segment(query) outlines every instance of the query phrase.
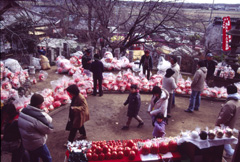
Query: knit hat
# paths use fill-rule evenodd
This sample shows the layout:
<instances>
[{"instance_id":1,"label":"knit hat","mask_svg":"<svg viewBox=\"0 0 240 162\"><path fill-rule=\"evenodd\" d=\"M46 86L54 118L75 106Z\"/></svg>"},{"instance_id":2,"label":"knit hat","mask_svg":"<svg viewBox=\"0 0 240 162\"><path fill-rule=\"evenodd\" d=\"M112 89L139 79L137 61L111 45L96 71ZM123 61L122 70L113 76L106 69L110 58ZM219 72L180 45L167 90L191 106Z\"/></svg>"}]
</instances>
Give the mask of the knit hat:
<instances>
[{"instance_id":1,"label":"knit hat","mask_svg":"<svg viewBox=\"0 0 240 162\"><path fill-rule=\"evenodd\" d=\"M227 88L227 92L228 94L232 94L237 93L237 87L236 86L232 84L233 85L228 85Z\"/></svg>"},{"instance_id":2,"label":"knit hat","mask_svg":"<svg viewBox=\"0 0 240 162\"><path fill-rule=\"evenodd\" d=\"M137 89L137 85L135 84L133 84L129 87L132 89Z\"/></svg>"},{"instance_id":3,"label":"knit hat","mask_svg":"<svg viewBox=\"0 0 240 162\"><path fill-rule=\"evenodd\" d=\"M85 50L85 52L90 53L93 51L89 48Z\"/></svg>"},{"instance_id":4,"label":"knit hat","mask_svg":"<svg viewBox=\"0 0 240 162\"><path fill-rule=\"evenodd\" d=\"M79 90L77 85L76 84L72 84L74 85L70 85L66 90L68 90L66 91L76 96L80 93L80 90Z\"/></svg>"},{"instance_id":5,"label":"knit hat","mask_svg":"<svg viewBox=\"0 0 240 162\"><path fill-rule=\"evenodd\" d=\"M99 60L99 55L97 54L95 54L94 57L95 60Z\"/></svg>"},{"instance_id":6,"label":"knit hat","mask_svg":"<svg viewBox=\"0 0 240 162\"><path fill-rule=\"evenodd\" d=\"M166 70L166 72L165 77L169 78L170 77L176 72L174 71L170 68Z\"/></svg>"},{"instance_id":7,"label":"knit hat","mask_svg":"<svg viewBox=\"0 0 240 162\"><path fill-rule=\"evenodd\" d=\"M31 98L30 103L30 105L35 107L43 103L44 101L44 99L42 95L35 93L34 93Z\"/></svg>"}]
</instances>

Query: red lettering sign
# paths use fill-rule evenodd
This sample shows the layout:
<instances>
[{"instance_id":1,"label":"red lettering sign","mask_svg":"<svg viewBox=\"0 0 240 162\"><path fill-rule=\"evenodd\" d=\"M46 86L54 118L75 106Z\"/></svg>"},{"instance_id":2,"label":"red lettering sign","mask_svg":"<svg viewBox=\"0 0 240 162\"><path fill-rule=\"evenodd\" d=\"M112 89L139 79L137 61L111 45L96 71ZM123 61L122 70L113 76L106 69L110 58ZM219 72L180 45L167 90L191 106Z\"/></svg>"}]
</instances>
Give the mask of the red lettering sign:
<instances>
[{"instance_id":1,"label":"red lettering sign","mask_svg":"<svg viewBox=\"0 0 240 162\"><path fill-rule=\"evenodd\" d=\"M222 32L223 35L222 40L222 47L223 51L227 51L231 50L231 47L229 46L229 42L231 42L231 40L232 36L227 34L227 33L231 28L231 23L229 15L228 17L223 17Z\"/></svg>"}]
</instances>

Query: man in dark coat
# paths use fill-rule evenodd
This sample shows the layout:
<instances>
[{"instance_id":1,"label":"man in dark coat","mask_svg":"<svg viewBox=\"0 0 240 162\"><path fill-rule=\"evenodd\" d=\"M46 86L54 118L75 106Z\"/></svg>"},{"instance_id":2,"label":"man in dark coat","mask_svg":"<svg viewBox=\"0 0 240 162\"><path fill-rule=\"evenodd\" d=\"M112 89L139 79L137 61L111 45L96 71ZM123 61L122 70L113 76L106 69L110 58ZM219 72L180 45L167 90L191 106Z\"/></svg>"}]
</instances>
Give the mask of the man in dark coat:
<instances>
[{"instance_id":1,"label":"man in dark coat","mask_svg":"<svg viewBox=\"0 0 240 162\"><path fill-rule=\"evenodd\" d=\"M89 70L90 70L92 61L91 50L92 49L88 49L84 52L87 52L85 54L82 58L82 65L84 69Z\"/></svg>"},{"instance_id":2,"label":"man in dark coat","mask_svg":"<svg viewBox=\"0 0 240 162\"><path fill-rule=\"evenodd\" d=\"M99 55L97 54L94 55L94 60L95 60L91 65L91 70L93 74L94 87L93 94L95 97L97 93L97 83L98 81L99 89L99 96L102 96L103 95L102 86L102 82L103 78L102 74L104 70L104 68L103 64L99 59Z\"/></svg>"},{"instance_id":3,"label":"man in dark coat","mask_svg":"<svg viewBox=\"0 0 240 162\"><path fill-rule=\"evenodd\" d=\"M207 75L206 80L208 84L208 85L212 83L213 81L213 76L215 69L215 68L217 64L217 62L213 60L213 56L212 53L208 53L206 56L206 60L204 60L207 70Z\"/></svg>"},{"instance_id":4,"label":"man in dark coat","mask_svg":"<svg viewBox=\"0 0 240 162\"><path fill-rule=\"evenodd\" d=\"M137 85L131 85L131 87L129 88L131 88L130 92L131 92L128 97L126 101L124 102L124 106L128 104L129 104L128 107L128 113L127 111L128 120L125 127L124 125L122 128L122 130L128 130L129 128L129 126L131 122L132 118L135 118L139 123L137 127L139 128L143 126L143 124L144 124L142 119L138 115L138 113L140 109L141 103L141 99L140 95L137 91Z\"/></svg>"},{"instance_id":5,"label":"man in dark coat","mask_svg":"<svg viewBox=\"0 0 240 162\"><path fill-rule=\"evenodd\" d=\"M150 73L151 71L153 66L152 63L152 57L150 56L150 52L148 51L144 51L145 53L141 58L139 66L139 69L142 64L143 68L143 72L144 76L147 70L147 77L148 81L150 77Z\"/></svg>"}]
</instances>

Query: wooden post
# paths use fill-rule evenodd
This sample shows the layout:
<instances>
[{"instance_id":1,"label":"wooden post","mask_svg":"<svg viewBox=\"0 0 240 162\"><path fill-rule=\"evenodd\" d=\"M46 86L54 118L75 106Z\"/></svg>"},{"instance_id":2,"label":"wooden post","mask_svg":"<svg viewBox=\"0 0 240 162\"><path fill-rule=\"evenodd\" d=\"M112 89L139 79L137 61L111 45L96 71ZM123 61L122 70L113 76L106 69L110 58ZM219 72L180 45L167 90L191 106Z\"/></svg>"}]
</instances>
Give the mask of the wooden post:
<instances>
[{"instance_id":1,"label":"wooden post","mask_svg":"<svg viewBox=\"0 0 240 162\"><path fill-rule=\"evenodd\" d=\"M132 62L133 60L133 50L129 50L129 61Z\"/></svg>"},{"instance_id":2,"label":"wooden post","mask_svg":"<svg viewBox=\"0 0 240 162\"><path fill-rule=\"evenodd\" d=\"M54 50L53 48L50 48L50 63L53 63L55 59L55 55Z\"/></svg>"},{"instance_id":3,"label":"wooden post","mask_svg":"<svg viewBox=\"0 0 240 162\"><path fill-rule=\"evenodd\" d=\"M116 48L114 51L114 58L115 56L118 60L120 57L120 48Z\"/></svg>"},{"instance_id":4,"label":"wooden post","mask_svg":"<svg viewBox=\"0 0 240 162\"><path fill-rule=\"evenodd\" d=\"M181 67L182 56L177 56L177 62L180 67Z\"/></svg>"},{"instance_id":5,"label":"wooden post","mask_svg":"<svg viewBox=\"0 0 240 162\"><path fill-rule=\"evenodd\" d=\"M103 47L105 48L102 48L101 54L101 58L103 58L105 53L107 50L107 48Z\"/></svg>"},{"instance_id":6,"label":"wooden post","mask_svg":"<svg viewBox=\"0 0 240 162\"><path fill-rule=\"evenodd\" d=\"M70 53L69 48L67 43L63 43L63 47L64 55L66 58L70 58Z\"/></svg>"},{"instance_id":7,"label":"wooden post","mask_svg":"<svg viewBox=\"0 0 240 162\"><path fill-rule=\"evenodd\" d=\"M78 51L82 50L80 49L82 48L78 45L76 49Z\"/></svg>"}]
</instances>

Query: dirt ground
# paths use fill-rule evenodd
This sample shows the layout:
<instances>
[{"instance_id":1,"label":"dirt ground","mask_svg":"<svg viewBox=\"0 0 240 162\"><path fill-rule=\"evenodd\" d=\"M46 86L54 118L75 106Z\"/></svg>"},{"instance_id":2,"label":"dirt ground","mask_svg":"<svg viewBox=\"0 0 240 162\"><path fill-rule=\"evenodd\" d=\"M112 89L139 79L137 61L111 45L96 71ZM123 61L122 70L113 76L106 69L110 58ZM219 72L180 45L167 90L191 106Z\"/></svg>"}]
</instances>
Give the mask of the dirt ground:
<instances>
[{"instance_id":1,"label":"dirt ground","mask_svg":"<svg viewBox=\"0 0 240 162\"><path fill-rule=\"evenodd\" d=\"M87 134L87 140L92 141L104 140L143 139L151 139L153 129L150 116L147 112L147 108L151 98L151 94L141 94L141 108L139 114L144 121L144 126L141 128L137 128L137 121L133 119L129 131L124 131L120 128L126 123L127 119L126 112L127 114L127 106L122 105L127 98L128 93L119 93L115 92L113 93L105 92L102 97L89 95L87 98L90 112L90 120L84 124L85 126ZM206 127L213 128L223 101L214 100L203 98L201 102L200 110L191 114L183 111L188 107L189 101L189 97L176 96L176 107L173 108L171 114L173 116L169 119L169 123L166 127L166 136L178 136L181 131L194 130L197 126L204 130ZM64 160L66 148L62 145L67 142L67 139L69 132L65 131L65 127L68 119L68 112L69 104L57 109L50 113L53 119L54 130L53 134L49 134L47 144L48 147L52 156L53 162L63 162ZM47 70L48 74L47 80L43 82L39 82L31 87L33 92L44 90L44 88L50 87L50 81L55 80L62 76L55 72L56 68L54 65L51 70ZM10 161L8 155L1 156L1 161L6 162ZM238 120L235 127L240 130L240 120Z\"/></svg>"}]
</instances>

